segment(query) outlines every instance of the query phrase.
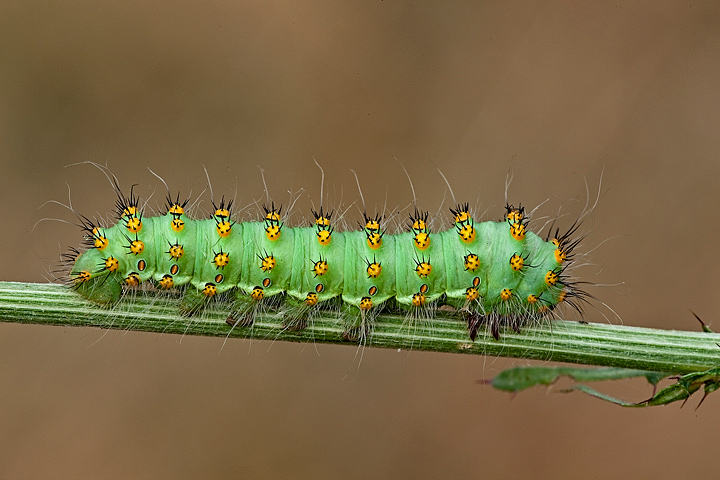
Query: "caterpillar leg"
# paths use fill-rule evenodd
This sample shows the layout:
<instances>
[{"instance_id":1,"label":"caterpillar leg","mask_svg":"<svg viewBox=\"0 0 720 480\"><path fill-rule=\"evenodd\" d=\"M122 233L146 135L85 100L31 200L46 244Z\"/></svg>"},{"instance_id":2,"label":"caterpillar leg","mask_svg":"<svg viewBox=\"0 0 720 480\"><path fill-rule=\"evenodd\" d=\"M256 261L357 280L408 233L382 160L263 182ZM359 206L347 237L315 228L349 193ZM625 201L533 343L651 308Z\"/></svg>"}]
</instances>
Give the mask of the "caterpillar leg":
<instances>
[{"instance_id":1,"label":"caterpillar leg","mask_svg":"<svg viewBox=\"0 0 720 480\"><path fill-rule=\"evenodd\" d=\"M481 326L485 325L495 340L499 340L501 327L511 327L515 333L520 333L520 327L523 321L521 317L517 315L502 315L494 314L484 315L477 312L465 312L465 317L467 321L470 339L474 342Z\"/></svg>"},{"instance_id":2,"label":"caterpillar leg","mask_svg":"<svg viewBox=\"0 0 720 480\"><path fill-rule=\"evenodd\" d=\"M344 340L363 343L369 336L372 330L375 316L377 315L376 308L364 308L355 306L350 304L344 303L341 308L341 314L345 324L345 330L343 334Z\"/></svg>"},{"instance_id":3,"label":"caterpillar leg","mask_svg":"<svg viewBox=\"0 0 720 480\"><path fill-rule=\"evenodd\" d=\"M256 300L242 290L238 288L232 298L230 311L226 320L227 324L233 327L238 326L251 326L253 323L256 310L259 302L262 298Z\"/></svg>"},{"instance_id":4,"label":"caterpillar leg","mask_svg":"<svg viewBox=\"0 0 720 480\"><path fill-rule=\"evenodd\" d=\"M189 316L198 313L205 305L210 298L201 290L199 290L191 285L188 285L184 292L180 305L181 314Z\"/></svg>"},{"instance_id":5,"label":"caterpillar leg","mask_svg":"<svg viewBox=\"0 0 720 480\"><path fill-rule=\"evenodd\" d=\"M310 317L318 308L317 304L311 304L306 300L302 301L289 296L285 300L283 311L283 319L285 327L289 330L295 331L299 331L307 327Z\"/></svg>"},{"instance_id":6,"label":"caterpillar leg","mask_svg":"<svg viewBox=\"0 0 720 480\"><path fill-rule=\"evenodd\" d=\"M248 293L240 288L235 289L235 293L231 300L231 308L226 323L232 326L249 326L253 324L254 320L258 314L271 310L277 310L282 304L285 297L282 293L274 293L268 296L262 286L256 286Z\"/></svg>"}]
</instances>

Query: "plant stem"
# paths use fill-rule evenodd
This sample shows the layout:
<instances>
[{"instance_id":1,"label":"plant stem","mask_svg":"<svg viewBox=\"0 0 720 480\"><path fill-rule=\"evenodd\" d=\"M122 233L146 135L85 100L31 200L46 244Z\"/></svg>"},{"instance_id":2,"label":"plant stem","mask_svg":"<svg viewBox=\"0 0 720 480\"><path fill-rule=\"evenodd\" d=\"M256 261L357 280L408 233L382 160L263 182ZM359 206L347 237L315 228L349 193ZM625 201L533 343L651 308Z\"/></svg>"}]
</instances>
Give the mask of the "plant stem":
<instances>
[{"instance_id":1,"label":"plant stem","mask_svg":"<svg viewBox=\"0 0 720 480\"><path fill-rule=\"evenodd\" d=\"M679 374L703 371L720 365L720 335L715 333L674 331L557 320L541 325L523 327L520 333L509 330L502 331L499 341L481 333L475 341L470 341L466 325L456 317L408 320L405 316L379 315L367 340L366 346L523 358L638 369ZM343 338L344 329L342 321L331 312L312 319L307 328L297 331L286 328L279 313L259 313L251 327L231 327L225 322L228 313L221 311L222 304L207 309L197 316L188 317L180 316L177 297L138 294L130 296L110 309L97 306L83 299L69 288L60 285L0 282L0 321L52 325L83 326L180 334L237 337L303 342L330 343L356 345Z\"/></svg>"}]
</instances>

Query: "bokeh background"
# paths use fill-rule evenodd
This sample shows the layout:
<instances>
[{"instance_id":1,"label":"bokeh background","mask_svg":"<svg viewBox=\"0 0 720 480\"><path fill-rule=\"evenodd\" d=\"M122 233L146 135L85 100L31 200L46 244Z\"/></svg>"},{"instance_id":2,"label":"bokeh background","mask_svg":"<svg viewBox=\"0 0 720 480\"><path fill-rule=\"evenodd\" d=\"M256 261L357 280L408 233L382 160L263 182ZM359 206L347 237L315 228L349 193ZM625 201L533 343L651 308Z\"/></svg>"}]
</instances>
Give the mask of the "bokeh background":
<instances>
[{"instance_id":1,"label":"bokeh background","mask_svg":"<svg viewBox=\"0 0 720 480\"><path fill-rule=\"evenodd\" d=\"M45 282L59 254L82 239L77 227L43 218L73 221L73 214L48 200L67 202L68 189L78 212L108 217L114 196L102 172L82 162L106 163L126 188L132 185L153 204L161 203L165 189L147 167L161 175L173 189L198 195L206 188L205 165L215 189L246 205L266 197L258 166L264 169L269 195L286 205L291 193L304 189L296 208L302 218L319 199L320 175L312 157L324 167L328 204L349 206L348 219L358 214L354 168L369 206L406 207L411 201L410 186L394 156L410 171L420 207L435 211L450 204L439 166L457 195L494 219L502 213L507 171L514 172L508 198L553 215L561 208L567 225L582 211L588 186L592 199L600 191L599 205L584 223L583 251L592 251L592 263L577 274L599 286L590 291L619 315L600 305L587 311L587 321L698 330L691 308L717 329L720 259L717 246L720 162L720 5L716 2L519 2L279 1L198 2L4 1L0 7L0 194L3 224L0 280ZM3 478L601 478L707 478L715 474L720 401L714 394L696 412L697 397L684 406L627 410L584 396L537 388L512 398L477 382L521 361L469 356L235 340L126 332L0 324L0 471ZM601 388L631 400L645 399L651 391L643 382L624 382Z\"/></svg>"}]
</instances>

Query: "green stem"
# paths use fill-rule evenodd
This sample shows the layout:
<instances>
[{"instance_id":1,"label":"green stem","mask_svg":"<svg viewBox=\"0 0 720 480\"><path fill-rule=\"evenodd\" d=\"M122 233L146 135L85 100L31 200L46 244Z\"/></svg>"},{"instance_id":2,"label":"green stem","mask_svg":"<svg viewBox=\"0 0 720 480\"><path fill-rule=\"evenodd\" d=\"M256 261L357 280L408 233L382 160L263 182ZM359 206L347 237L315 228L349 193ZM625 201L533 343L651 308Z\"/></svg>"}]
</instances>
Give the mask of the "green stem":
<instances>
[{"instance_id":1,"label":"green stem","mask_svg":"<svg viewBox=\"0 0 720 480\"><path fill-rule=\"evenodd\" d=\"M720 365L720 334L702 332L673 331L601 324L589 324L559 320L543 325L524 327L520 333L502 330L500 340L496 341L489 335L480 335L474 342L469 339L466 326L458 318L446 317L409 321L405 316L380 315L367 342L368 346L523 358L638 369L679 374L703 371ZM136 295L125 299L111 309L102 308L86 301L70 289L61 285L0 282L0 321L54 325L81 326L196 335L243 337L301 342L354 344L343 339L343 324L332 312L313 319L305 329L295 331L285 328L279 313L260 313L250 327L229 327L219 304L193 317L184 317L179 314L178 298L149 295Z\"/></svg>"}]
</instances>

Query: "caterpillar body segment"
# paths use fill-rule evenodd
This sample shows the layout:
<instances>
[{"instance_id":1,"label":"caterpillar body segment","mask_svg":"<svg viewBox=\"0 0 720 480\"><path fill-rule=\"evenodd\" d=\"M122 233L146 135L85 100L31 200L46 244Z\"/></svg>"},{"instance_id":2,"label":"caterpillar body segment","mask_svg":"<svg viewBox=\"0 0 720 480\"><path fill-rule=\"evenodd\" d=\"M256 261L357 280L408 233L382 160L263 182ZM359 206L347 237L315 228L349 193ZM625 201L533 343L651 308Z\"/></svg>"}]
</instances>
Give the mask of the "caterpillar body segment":
<instances>
[{"instance_id":1,"label":"caterpillar body segment","mask_svg":"<svg viewBox=\"0 0 720 480\"><path fill-rule=\"evenodd\" d=\"M322 303L342 295L345 266L346 235L332 235L329 242L321 243L317 234L317 229L313 227L299 227L293 229L296 238L292 260L292 273L287 295L310 306ZM306 268L298 268L302 265Z\"/></svg>"},{"instance_id":2,"label":"caterpillar body segment","mask_svg":"<svg viewBox=\"0 0 720 480\"><path fill-rule=\"evenodd\" d=\"M345 254L344 265L345 275L343 284L342 301L366 311L379 306L396 295L395 280L396 276L395 259L395 236L388 235L383 237L381 246L374 248L368 244L366 231L345 232Z\"/></svg>"},{"instance_id":3,"label":"caterpillar body segment","mask_svg":"<svg viewBox=\"0 0 720 480\"><path fill-rule=\"evenodd\" d=\"M148 218L154 221L157 241L153 243L156 259L154 280L160 289L168 290L175 286L187 285L193 280L196 267L196 256L197 248L187 248L191 245L194 245L198 238L204 236L198 233L198 229L208 228L209 220L190 220L183 214L173 214L169 212L162 216Z\"/></svg>"},{"instance_id":4,"label":"caterpillar body segment","mask_svg":"<svg viewBox=\"0 0 720 480\"><path fill-rule=\"evenodd\" d=\"M282 307L285 320L292 328L302 328L317 309L339 307L347 323L348 338L363 337L372 326L373 316L389 306L411 314L433 311L439 305L452 305L468 323L471 339L484 322L497 339L500 326L518 327L544 317L569 295L583 300L586 296L562 276L571 256L567 235L547 241L528 230L523 208L508 207L503 221L475 222L465 204L451 210L455 221L445 230L436 232L429 230L426 213L416 211L410 218L409 231L392 234L386 233L381 216L366 217L364 227L357 231L336 232L330 220L332 213L316 212L313 226L291 228L283 224L280 209L266 208L262 221L233 222L230 203L221 202L210 219L193 219L186 217L183 204L169 200L166 214L146 218L132 193L129 199L119 194L117 223L108 229L85 223L87 251L74 256L69 275L72 284L83 297L109 306L120 299L123 287L130 288L150 281L159 290L184 289L181 310L192 314L221 294L228 303L229 323L248 325L259 308Z\"/></svg>"}]
</instances>

